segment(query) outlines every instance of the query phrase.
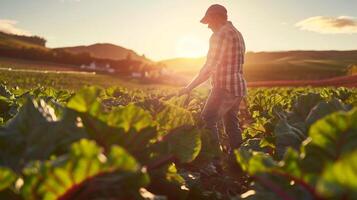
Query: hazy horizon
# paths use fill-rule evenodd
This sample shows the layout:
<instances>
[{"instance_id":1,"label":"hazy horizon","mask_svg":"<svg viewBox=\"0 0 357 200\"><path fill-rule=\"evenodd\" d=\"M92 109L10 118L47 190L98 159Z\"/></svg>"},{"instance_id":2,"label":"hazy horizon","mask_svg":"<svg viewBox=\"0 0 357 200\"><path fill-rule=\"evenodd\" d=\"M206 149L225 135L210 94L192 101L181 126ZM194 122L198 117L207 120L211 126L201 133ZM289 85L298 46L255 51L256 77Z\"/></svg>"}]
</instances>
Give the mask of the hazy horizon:
<instances>
[{"instance_id":1,"label":"hazy horizon","mask_svg":"<svg viewBox=\"0 0 357 200\"><path fill-rule=\"evenodd\" d=\"M18 34L35 35L42 36L48 40L48 46L52 48L85 45L91 45L97 43L110 43L134 50L138 53L156 61L174 58L184 58L191 57L195 58L204 57L208 48L208 42L211 32L206 26L199 23L208 6L214 3L219 3L227 7L230 21L241 31L246 41L247 51L256 52L269 52L299 50L355 50L357 42L357 21L354 10L357 6L357 2L352 2L333 0L317 0L313 2L305 0L294 2L281 0L271 1L265 1L253 0L248 2L243 0L231 1L224 0L214 1L209 0L185 1L174 1L154 0L150 1L136 0L131 1L103 0L30 0L26 1L16 0L3 0L0 4L0 30Z\"/></svg>"},{"instance_id":2,"label":"hazy horizon","mask_svg":"<svg viewBox=\"0 0 357 200\"><path fill-rule=\"evenodd\" d=\"M306 51L357 51L357 47L353 49L344 49L340 50L336 49L299 49L279 50L269 50L263 51L265 50L259 51L249 51L249 50L245 53L276 53L283 52ZM169 57L157 60L148 57L146 58L151 59L154 61L162 61L176 59L197 59L204 58L207 56L205 55L201 55L199 56L193 56L195 57L189 56L183 56ZM109 44L118 46L132 50L141 55L139 51L138 53L135 49L126 48L128 47L119 44L102 42L95 42L97 43L85 44L81 44L74 46L66 46L52 47L55 48L59 48L85 46L89 46L97 44Z\"/></svg>"}]
</instances>

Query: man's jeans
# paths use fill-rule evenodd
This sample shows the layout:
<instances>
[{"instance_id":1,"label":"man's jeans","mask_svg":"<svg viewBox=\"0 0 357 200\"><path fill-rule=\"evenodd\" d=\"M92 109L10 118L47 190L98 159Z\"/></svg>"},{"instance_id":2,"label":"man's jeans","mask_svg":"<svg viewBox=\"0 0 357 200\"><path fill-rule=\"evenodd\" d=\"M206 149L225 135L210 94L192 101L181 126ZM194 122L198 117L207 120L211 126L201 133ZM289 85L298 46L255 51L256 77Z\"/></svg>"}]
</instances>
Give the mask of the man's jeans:
<instances>
[{"instance_id":1,"label":"man's jeans","mask_svg":"<svg viewBox=\"0 0 357 200\"><path fill-rule=\"evenodd\" d=\"M237 97L227 91L223 89L219 89L213 88L208 98L201 114L201 116L205 123L207 129L211 130L213 135L214 143L219 144L219 133L218 129L217 124L219 120L223 120L224 130L228 137L231 151L232 150L241 146L242 140L241 130L239 126L239 121L238 117L239 107L242 97Z\"/></svg>"}]
</instances>

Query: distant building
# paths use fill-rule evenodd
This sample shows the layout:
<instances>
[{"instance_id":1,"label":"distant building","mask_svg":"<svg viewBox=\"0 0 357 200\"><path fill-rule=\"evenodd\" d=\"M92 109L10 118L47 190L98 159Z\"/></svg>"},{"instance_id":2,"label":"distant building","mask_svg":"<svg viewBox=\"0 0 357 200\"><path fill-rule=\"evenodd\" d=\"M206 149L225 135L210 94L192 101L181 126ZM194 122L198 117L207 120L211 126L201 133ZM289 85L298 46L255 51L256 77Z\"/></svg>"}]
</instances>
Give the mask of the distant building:
<instances>
[{"instance_id":1,"label":"distant building","mask_svg":"<svg viewBox=\"0 0 357 200\"><path fill-rule=\"evenodd\" d=\"M143 75L139 72L132 72L131 75L131 77L136 78L141 78L142 76Z\"/></svg>"},{"instance_id":2,"label":"distant building","mask_svg":"<svg viewBox=\"0 0 357 200\"><path fill-rule=\"evenodd\" d=\"M94 62L93 62L88 65L81 65L80 68L83 69L95 71L106 72L110 73L114 73L115 71L115 69L111 68L110 64L104 64L106 65L100 64L98 64Z\"/></svg>"},{"instance_id":3,"label":"distant building","mask_svg":"<svg viewBox=\"0 0 357 200\"><path fill-rule=\"evenodd\" d=\"M357 75L357 64L352 64L348 66L346 70L347 70L347 75Z\"/></svg>"},{"instance_id":4,"label":"distant building","mask_svg":"<svg viewBox=\"0 0 357 200\"><path fill-rule=\"evenodd\" d=\"M174 73L172 70L165 68L161 68L160 71L160 75L170 75Z\"/></svg>"}]
</instances>

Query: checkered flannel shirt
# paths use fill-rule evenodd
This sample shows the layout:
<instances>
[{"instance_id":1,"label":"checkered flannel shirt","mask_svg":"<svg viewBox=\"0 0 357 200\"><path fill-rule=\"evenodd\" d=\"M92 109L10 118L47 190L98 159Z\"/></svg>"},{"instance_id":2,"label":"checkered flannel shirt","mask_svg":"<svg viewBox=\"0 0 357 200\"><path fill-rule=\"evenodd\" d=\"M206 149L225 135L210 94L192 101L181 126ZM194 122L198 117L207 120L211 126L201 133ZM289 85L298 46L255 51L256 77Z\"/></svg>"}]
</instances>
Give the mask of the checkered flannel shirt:
<instances>
[{"instance_id":1,"label":"checkered flannel shirt","mask_svg":"<svg viewBox=\"0 0 357 200\"><path fill-rule=\"evenodd\" d=\"M246 86L246 82L243 76L243 68L245 52L245 45L244 40L241 33L235 28L231 22L228 22L210 37L210 45L208 54L206 62L203 69L208 71L212 75L211 83L214 88L226 89L235 96L239 96L241 97L246 96L247 90Z\"/></svg>"}]
</instances>

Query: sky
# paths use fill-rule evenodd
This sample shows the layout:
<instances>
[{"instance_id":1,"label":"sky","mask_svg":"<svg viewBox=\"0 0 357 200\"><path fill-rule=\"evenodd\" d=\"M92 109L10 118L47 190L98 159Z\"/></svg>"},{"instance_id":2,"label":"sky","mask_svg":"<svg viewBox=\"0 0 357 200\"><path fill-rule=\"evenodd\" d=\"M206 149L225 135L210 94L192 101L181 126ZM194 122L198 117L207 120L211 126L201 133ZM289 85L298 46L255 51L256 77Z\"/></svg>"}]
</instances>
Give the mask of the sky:
<instances>
[{"instance_id":1,"label":"sky","mask_svg":"<svg viewBox=\"0 0 357 200\"><path fill-rule=\"evenodd\" d=\"M204 25L199 23L207 8L212 4L218 3L227 7L229 19L244 36L248 51L322 50L346 50L357 49L357 0L233 0L128 0L0 0L0 30L16 34L37 35L47 39L47 47L57 47L87 45L98 43L111 43L135 50L136 52L154 60L160 60L177 57L195 57L204 56L208 50L208 41L212 32Z\"/></svg>"}]
</instances>

